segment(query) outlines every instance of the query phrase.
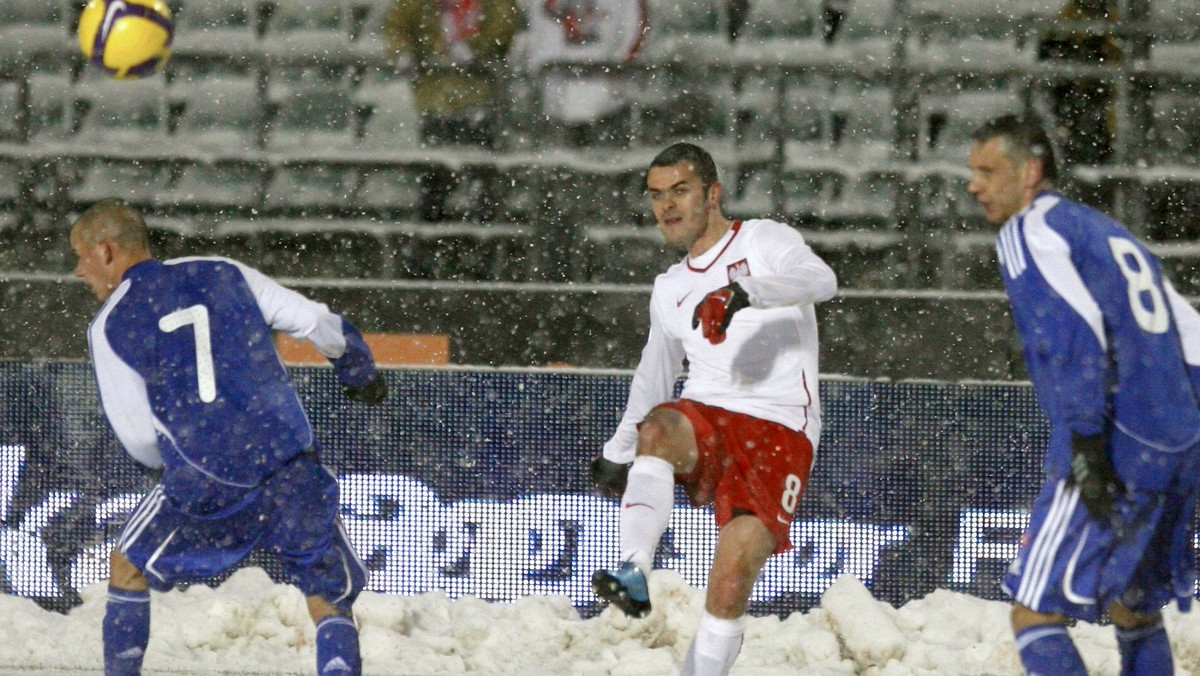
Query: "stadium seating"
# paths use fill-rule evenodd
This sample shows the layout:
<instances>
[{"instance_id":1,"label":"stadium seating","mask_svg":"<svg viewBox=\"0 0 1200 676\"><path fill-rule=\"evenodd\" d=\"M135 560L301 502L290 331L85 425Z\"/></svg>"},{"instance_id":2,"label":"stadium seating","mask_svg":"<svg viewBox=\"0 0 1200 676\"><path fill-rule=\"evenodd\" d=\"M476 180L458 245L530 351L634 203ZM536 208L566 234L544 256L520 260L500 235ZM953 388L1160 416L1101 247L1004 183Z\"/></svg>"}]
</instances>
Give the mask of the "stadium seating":
<instances>
[{"instance_id":1,"label":"stadium seating","mask_svg":"<svg viewBox=\"0 0 1200 676\"><path fill-rule=\"evenodd\" d=\"M975 289L989 279L988 225L965 190L969 133L982 121L1004 112L1047 113L1049 86L1099 66L1037 61L1037 44L1061 9L1061 0L1022 0L990 4L973 0L854 0L828 40L822 0L753 0L737 41L730 41L724 0L646 0L651 23L640 63L612 70L633 92L630 147L574 148L536 112L536 86L517 66L509 76L500 143L495 151L422 148L408 64L390 65L379 33L390 0L180 0L172 4L176 19L174 53L164 76L119 83L80 63L73 33L77 5L59 0L37 3L0 0L0 212L19 220L60 219L100 197L121 195L161 218L239 219L244 231L162 234L164 246L220 245L330 251L338 260L366 256L363 268L384 277L438 280L545 280L547 261L573 279L637 284L675 256L662 252L642 192L645 164L669 141L697 139L714 153L722 170L727 212L734 217L775 216L830 239L824 245L856 284L893 285L913 279L872 266L910 265L902 246L939 247L946 281ZM1200 206L1200 75L1200 0L1148 0L1148 15L1121 25L1128 57L1100 74L1125 81L1117 107L1118 151L1110 164L1071 170L1076 185L1157 240L1182 245L1200 236L1192 215ZM435 163L456 172L449 223L419 224L420 178ZM1181 274L1195 257L1176 247L1170 251ZM251 235L268 218L276 233L303 232L264 238ZM887 235L866 245L849 243L863 232ZM309 232L324 229L352 233L328 241ZM351 274L333 265L310 273ZM299 271L307 264L279 254Z\"/></svg>"}]
</instances>

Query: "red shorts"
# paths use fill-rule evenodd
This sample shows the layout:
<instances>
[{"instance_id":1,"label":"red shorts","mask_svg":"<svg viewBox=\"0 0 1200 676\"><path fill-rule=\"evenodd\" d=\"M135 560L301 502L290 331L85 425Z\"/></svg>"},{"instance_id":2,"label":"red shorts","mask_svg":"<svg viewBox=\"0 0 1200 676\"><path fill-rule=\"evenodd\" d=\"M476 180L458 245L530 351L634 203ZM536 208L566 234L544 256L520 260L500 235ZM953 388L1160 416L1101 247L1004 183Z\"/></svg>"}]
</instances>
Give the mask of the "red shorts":
<instances>
[{"instance_id":1,"label":"red shorts","mask_svg":"<svg viewBox=\"0 0 1200 676\"><path fill-rule=\"evenodd\" d=\"M806 435L777 423L684 399L659 406L682 412L692 424L698 449L698 462L690 474L678 476L676 481L684 487L693 505L698 507L715 502L715 515L718 528L722 527L741 511L755 514L776 537L776 554L791 550L790 527L807 484L813 461L813 447Z\"/></svg>"}]
</instances>

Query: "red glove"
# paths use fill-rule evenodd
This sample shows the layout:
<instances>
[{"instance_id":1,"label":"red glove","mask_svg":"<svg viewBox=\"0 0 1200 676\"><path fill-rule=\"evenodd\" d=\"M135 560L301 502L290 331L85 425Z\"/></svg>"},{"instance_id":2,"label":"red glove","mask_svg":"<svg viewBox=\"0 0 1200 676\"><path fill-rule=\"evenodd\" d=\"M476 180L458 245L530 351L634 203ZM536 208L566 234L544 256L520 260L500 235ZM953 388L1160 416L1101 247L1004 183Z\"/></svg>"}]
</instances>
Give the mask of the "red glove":
<instances>
[{"instance_id":1,"label":"red glove","mask_svg":"<svg viewBox=\"0 0 1200 676\"><path fill-rule=\"evenodd\" d=\"M725 340L727 329L734 313L751 305L747 294L738 284L734 283L709 293L695 308L692 323L693 329L700 327L703 335L713 346Z\"/></svg>"}]
</instances>

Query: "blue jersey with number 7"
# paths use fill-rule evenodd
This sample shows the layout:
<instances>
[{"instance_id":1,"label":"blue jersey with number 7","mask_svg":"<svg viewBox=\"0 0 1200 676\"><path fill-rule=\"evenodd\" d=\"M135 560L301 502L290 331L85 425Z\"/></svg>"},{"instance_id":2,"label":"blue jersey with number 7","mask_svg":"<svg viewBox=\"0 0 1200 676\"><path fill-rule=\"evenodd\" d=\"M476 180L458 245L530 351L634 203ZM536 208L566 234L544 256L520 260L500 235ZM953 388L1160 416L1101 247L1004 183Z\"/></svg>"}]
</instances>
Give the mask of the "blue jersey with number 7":
<instances>
[{"instance_id":1,"label":"blue jersey with number 7","mask_svg":"<svg viewBox=\"0 0 1200 676\"><path fill-rule=\"evenodd\" d=\"M1200 439L1200 405L1197 390L1194 347L1185 354L1184 341L1199 342L1200 335L1181 335L1179 324L1191 331L1192 323L1175 321L1177 312L1195 314L1163 279L1160 262L1119 223L1097 211L1048 192L1040 194L1029 207L1009 220L998 237L998 255L1030 378L1052 428L1045 469L1053 476L1065 476L1070 460L1070 436L1110 435L1113 462L1129 489L1159 491L1171 480L1178 453L1193 452Z\"/></svg>"},{"instance_id":2,"label":"blue jersey with number 7","mask_svg":"<svg viewBox=\"0 0 1200 676\"><path fill-rule=\"evenodd\" d=\"M118 439L133 457L149 467L163 467L163 490L183 507L202 512L217 509L256 486L297 455L315 448L313 431L293 384L274 347L273 330L308 340L335 363L341 382L360 388L377 376L370 352L356 328L323 305L287 289L247 265L221 258L185 258L162 262L151 260L132 267L97 315L88 332L102 408Z\"/></svg>"}]
</instances>

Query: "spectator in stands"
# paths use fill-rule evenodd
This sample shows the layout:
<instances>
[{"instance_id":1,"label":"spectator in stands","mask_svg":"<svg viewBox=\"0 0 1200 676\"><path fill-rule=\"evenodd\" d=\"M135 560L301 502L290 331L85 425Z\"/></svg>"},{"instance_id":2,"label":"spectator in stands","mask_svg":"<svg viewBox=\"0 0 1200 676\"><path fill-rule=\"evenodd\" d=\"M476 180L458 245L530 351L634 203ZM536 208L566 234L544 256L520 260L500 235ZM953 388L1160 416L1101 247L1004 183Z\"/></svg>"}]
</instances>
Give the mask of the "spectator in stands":
<instances>
[{"instance_id":1,"label":"spectator in stands","mask_svg":"<svg viewBox=\"0 0 1200 676\"><path fill-rule=\"evenodd\" d=\"M628 118L629 104L619 78L561 72L541 72L547 65L559 63L618 65L634 62L639 52L648 26L644 0L535 0L529 27L531 39L528 54L529 72L539 79L543 113L553 125L565 128L567 142L582 147L600 143L627 142L629 138Z\"/></svg>"},{"instance_id":2,"label":"spectator in stands","mask_svg":"<svg viewBox=\"0 0 1200 676\"><path fill-rule=\"evenodd\" d=\"M1100 165L1111 160L1115 130L1114 92L1112 82L1105 79L1070 75L1058 80L1051 88L1052 104L1057 123L1054 135L1067 164ZM1059 19L1080 24L1063 31L1051 31L1039 46L1039 58L1045 60L1059 60L1073 63L1117 65L1123 56L1119 41L1113 33L1096 26L1115 23L1117 16L1110 0L1068 0L1059 14Z\"/></svg>"},{"instance_id":3,"label":"spectator in stands","mask_svg":"<svg viewBox=\"0 0 1200 676\"><path fill-rule=\"evenodd\" d=\"M384 32L394 58L412 60L414 97L422 120L422 137L425 143L434 146L461 144L492 149L496 140L501 101L503 69L523 15L517 0L396 0L385 21ZM426 220L436 221L445 219L447 200L455 185L455 176L449 169L440 167L428 172L422 182L421 216ZM486 195L483 200L486 211L490 199Z\"/></svg>"}]
</instances>

